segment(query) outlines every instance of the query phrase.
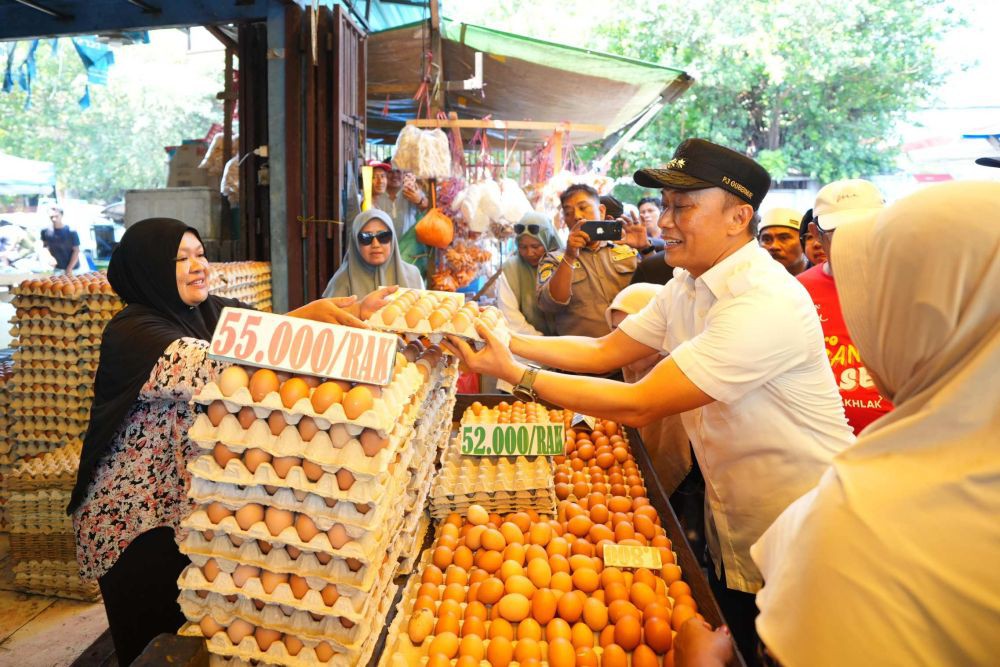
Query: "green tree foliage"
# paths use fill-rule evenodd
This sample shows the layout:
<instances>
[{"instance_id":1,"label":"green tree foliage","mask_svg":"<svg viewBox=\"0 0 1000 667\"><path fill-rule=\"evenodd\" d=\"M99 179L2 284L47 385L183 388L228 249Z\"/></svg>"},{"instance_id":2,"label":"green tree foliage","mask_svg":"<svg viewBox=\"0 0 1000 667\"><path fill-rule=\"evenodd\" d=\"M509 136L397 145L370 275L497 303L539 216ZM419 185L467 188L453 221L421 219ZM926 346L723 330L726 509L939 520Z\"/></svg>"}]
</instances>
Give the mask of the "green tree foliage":
<instances>
[{"instance_id":1,"label":"green tree foliage","mask_svg":"<svg viewBox=\"0 0 1000 667\"><path fill-rule=\"evenodd\" d=\"M627 0L611 3L613 10L591 6L594 15L585 32L564 30L565 23L579 24L579 10L564 16L566 3L550 0L514 1L491 13L465 17L510 29L557 41L581 45L681 68L696 77L695 84L633 140L611 167L614 174L629 173L637 166L663 161L681 139L696 136L708 138L759 158L776 176L805 175L822 181L892 172L900 143L894 129L905 114L927 100L944 75L934 52L943 35L959 22L945 0L867 0L863 2L816 2L812 0L748 0L739 4L721 0L652 3ZM514 19L526 4L535 16L546 13L560 20L519 22Z\"/></svg>"},{"instance_id":2,"label":"green tree foliage","mask_svg":"<svg viewBox=\"0 0 1000 667\"><path fill-rule=\"evenodd\" d=\"M54 162L60 195L98 202L109 202L120 198L126 189L165 187L167 174L165 146L179 144L182 139L203 137L213 122L221 122L221 106L214 93L222 88L222 72L204 63L158 62L155 44L130 46L115 50L117 63L110 68L108 85L90 85L91 106L83 110L78 103L87 80L80 60L68 39L61 39L55 54L46 40L36 50L37 74L32 86L30 106L26 108L27 93L16 86L9 94L0 93L0 151L20 157ZM15 63L21 63L28 48L22 42L15 54ZM0 53L4 53L12 44L0 44Z\"/></svg>"}]
</instances>

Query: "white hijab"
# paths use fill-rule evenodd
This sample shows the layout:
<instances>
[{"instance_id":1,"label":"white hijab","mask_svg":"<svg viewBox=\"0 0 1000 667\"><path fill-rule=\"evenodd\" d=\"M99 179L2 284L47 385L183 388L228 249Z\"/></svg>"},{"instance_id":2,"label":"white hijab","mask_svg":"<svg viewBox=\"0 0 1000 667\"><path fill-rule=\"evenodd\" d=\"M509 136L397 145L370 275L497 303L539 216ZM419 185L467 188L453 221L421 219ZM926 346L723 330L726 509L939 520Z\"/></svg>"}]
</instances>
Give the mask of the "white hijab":
<instances>
[{"instance_id":1,"label":"white hijab","mask_svg":"<svg viewBox=\"0 0 1000 667\"><path fill-rule=\"evenodd\" d=\"M837 228L831 255L845 322L880 391L894 402L895 410L863 430L855 446L839 454L816 488L787 509L750 550L766 581L758 597L758 633L773 655L786 667L838 665L995 665L1000 658L1000 286L1000 183L953 183L926 188L888 208L876 218Z\"/></svg>"}]
</instances>

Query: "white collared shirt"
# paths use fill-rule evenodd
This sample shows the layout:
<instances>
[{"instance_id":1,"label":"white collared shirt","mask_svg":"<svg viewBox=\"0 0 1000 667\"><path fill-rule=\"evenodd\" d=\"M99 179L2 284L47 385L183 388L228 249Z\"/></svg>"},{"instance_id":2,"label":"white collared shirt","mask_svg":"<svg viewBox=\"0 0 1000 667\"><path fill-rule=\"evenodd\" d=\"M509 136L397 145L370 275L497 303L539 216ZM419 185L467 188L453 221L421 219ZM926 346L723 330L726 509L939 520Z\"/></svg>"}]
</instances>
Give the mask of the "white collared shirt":
<instances>
[{"instance_id":1,"label":"white collared shirt","mask_svg":"<svg viewBox=\"0 0 1000 667\"><path fill-rule=\"evenodd\" d=\"M815 485L835 454L854 442L826 354L822 331L812 301L803 286L755 242L750 242L695 279L684 269L674 269L674 277L643 311L626 319L619 328L635 340L670 355L684 374L716 402L681 415L706 481L706 504L711 512L706 538L718 573L720 560L725 566L728 587L754 593L762 586L761 576L750 557L749 548L788 505Z\"/></svg>"}]
</instances>

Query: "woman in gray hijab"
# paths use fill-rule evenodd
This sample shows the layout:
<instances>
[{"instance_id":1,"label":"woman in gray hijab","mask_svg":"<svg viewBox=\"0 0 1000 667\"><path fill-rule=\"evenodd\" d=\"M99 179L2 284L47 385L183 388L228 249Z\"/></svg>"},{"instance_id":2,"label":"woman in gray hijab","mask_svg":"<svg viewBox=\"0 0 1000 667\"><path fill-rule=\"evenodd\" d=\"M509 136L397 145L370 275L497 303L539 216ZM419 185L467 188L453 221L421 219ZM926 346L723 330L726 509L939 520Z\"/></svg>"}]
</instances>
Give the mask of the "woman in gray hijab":
<instances>
[{"instance_id":1,"label":"woman in gray hijab","mask_svg":"<svg viewBox=\"0 0 1000 667\"><path fill-rule=\"evenodd\" d=\"M422 289L424 285L419 269L414 265L404 262L397 251L393 221L386 212L372 208L355 216L349 238L349 251L343 263L330 280L323 294L324 297L348 296L369 293L380 286L398 285L402 287Z\"/></svg>"}]
</instances>

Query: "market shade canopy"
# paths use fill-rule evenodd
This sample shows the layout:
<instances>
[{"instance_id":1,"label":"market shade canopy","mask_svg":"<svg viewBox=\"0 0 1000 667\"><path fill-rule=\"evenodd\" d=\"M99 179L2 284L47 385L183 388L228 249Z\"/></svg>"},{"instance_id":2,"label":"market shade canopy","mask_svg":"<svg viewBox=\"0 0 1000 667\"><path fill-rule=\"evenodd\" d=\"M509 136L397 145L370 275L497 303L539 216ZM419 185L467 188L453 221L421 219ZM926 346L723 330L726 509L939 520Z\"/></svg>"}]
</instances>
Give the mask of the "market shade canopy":
<instances>
[{"instance_id":1,"label":"market shade canopy","mask_svg":"<svg viewBox=\"0 0 1000 667\"><path fill-rule=\"evenodd\" d=\"M55 167L53 163L27 159L0 153L0 195L42 195L51 194L55 187Z\"/></svg>"},{"instance_id":2,"label":"market shade canopy","mask_svg":"<svg viewBox=\"0 0 1000 667\"><path fill-rule=\"evenodd\" d=\"M447 90L447 107L465 119L479 119L491 114L493 120L562 122L603 126L603 132L571 132L569 139L575 143L586 143L613 135L662 98L669 104L694 82L681 70L627 58L549 42L443 19L441 25L445 80L454 82L472 78L475 71L475 52L483 52L484 90ZM368 46L368 138L393 142L406 120L416 117L418 102L411 99L423 77L423 54L429 50L427 23L423 22L372 34ZM535 145L545 140L552 131L511 131L510 137L521 136L521 142Z\"/></svg>"}]
</instances>

